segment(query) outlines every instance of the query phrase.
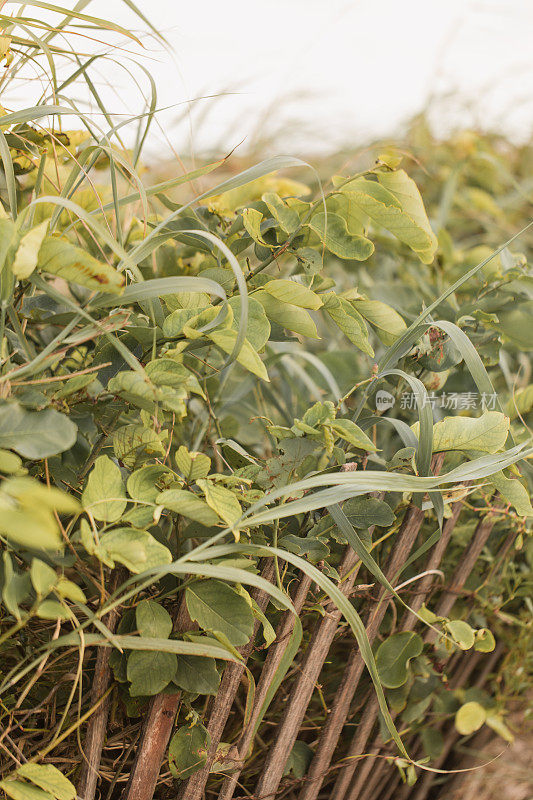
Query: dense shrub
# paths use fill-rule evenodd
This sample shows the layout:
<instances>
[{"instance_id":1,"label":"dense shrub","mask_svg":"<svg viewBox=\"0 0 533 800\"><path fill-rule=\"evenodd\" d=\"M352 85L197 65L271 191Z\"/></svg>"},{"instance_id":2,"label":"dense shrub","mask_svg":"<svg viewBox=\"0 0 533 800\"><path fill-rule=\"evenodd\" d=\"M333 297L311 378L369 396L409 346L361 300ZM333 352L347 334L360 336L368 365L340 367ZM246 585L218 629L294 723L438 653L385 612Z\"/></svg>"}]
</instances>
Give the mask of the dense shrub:
<instances>
[{"instance_id":1,"label":"dense shrub","mask_svg":"<svg viewBox=\"0 0 533 800\"><path fill-rule=\"evenodd\" d=\"M528 198L531 148L468 132L438 143L419 119L401 144L342 156L353 167L334 174L335 157L319 166L322 179L300 159L279 156L234 172L231 161L212 162L185 174L169 167L169 177L155 185L139 175L141 151L155 109L142 114L136 148L127 151L110 116L106 132L75 107L75 82L89 82L93 63L64 50L56 33L78 26L117 29L80 11L51 28L27 15L0 18L7 80L35 60L47 69L51 88L34 107L5 111L0 125L0 267L1 271L0 460L2 775L1 789L14 800L94 796L99 773L101 796L137 798L179 793L190 800L202 797L206 783L214 796L231 798L238 781L248 796L273 797L283 776L289 796L346 798L367 796L355 755L384 753L372 785L395 787L395 775L424 788L447 761L458 737L486 728L511 741L505 710L529 687L523 659L530 639L531 548L527 541L528 419L533 403L528 356L531 349L531 280L526 259ZM73 60L72 75L59 79L51 66Z\"/></svg>"}]
</instances>

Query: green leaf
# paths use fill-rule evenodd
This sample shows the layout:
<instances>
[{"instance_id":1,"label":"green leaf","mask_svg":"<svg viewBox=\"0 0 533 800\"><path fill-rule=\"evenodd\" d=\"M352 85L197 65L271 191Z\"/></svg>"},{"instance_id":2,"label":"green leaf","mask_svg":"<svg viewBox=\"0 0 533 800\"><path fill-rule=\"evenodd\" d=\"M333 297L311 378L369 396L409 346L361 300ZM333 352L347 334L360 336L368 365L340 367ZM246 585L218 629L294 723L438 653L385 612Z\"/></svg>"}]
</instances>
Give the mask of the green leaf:
<instances>
[{"instance_id":1,"label":"green leaf","mask_svg":"<svg viewBox=\"0 0 533 800\"><path fill-rule=\"evenodd\" d=\"M175 456L176 464L178 470L188 483L193 482L200 478L205 478L209 473L211 466L211 459L205 454L198 452L189 452L185 446L181 445L178 449Z\"/></svg>"},{"instance_id":2,"label":"green leaf","mask_svg":"<svg viewBox=\"0 0 533 800\"><path fill-rule=\"evenodd\" d=\"M17 774L30 781L59 800L73 800L76 796L76 790L72 783L54 766L50 764L38 764L27 762L17 769Z\"/></svg>"},{"instance_id":3,"label":"green leaf","mask_svg":"<svg viewBox=\"0 0 533 800\"><path fill-rule=\"evenodd\" d=\"M293 746L283 772L284 776L292 773L296 779L300 779L304 778L313 757L313 750L304 742L300 740L296 740Z\"/></svg>"},{"instance_id":4,"label":"green leaf","mask_svg":"<svg viewBox=\"0 0 533 800\"><path fill-rule=\"evenodd\" d=\"M279 300L263 290L259 290L253 294L253 298L260 302L268 318L273 322L285 328L308 338L319 338L314 321L306 310L291 303L283 302Z\"/></svg>"},{"instance_id":5,"label":"green leaf","mask_svg":"<svg viewBox=\"0 0 533 800\"><path fill-rule=\"evenodd\" d=\"M244 227L246 231L253 240L259 244L267 247L269 246L264 240L261 235L260 228L263 218L261 213L257 209L249 207L251 208L244 208L241 213Z\"/></svg>"},{"instance_id":6,"label":"green leaf","mask_svg":"<svg viewBox=\"0 0 533 800\"><path fill-rule=\"evenodd\" d=\"M480 729L485 722L487 717L485 709L478 702L472 701L461 706L457 712L455 718L455 726L458 732L462 735L468 735Z\"/></svg>"},{"instance_id":7,"label":"green leaf","mask_svg":"<svg viewBox=\"0 0 533 800\"><path fill-rule=\"evenodd\" d=\"M155 638L168 638L172 631L173 625L171 617L165 609L158 603L148 599L144 599L138 605L135 612L137 628L141 636Z\"/></svg>"},{"instance_id":8,"label":"green leaf","mask_svg":"<svg viewBox=\"0 0 533 800\"><path fill-rule=\"evenodd\" d=\"M217 580L201 580L186 588L186 603L190 617L197 622L202 629L217 634L223 634L232 645L237 647L242 646L248 642L253 632L253 616L251 607L244 597L239 594L226 584Z\"/></svg>"},{"instance_id":9,"label":"green leaf","mask_svg":"<svg viewBox=\"0 0 533 800\"><path fill-rule=\"evenodd\" d=\"M71 613L67 607L54 600L45 600L37 607L37 616L42 619L51 620L63 619L64 620L70 619Z\"/></svg>"},{"instance_id":10,"label":"green leaf","mask_svg":"<svg viewBox=\"0 0 533 800\"><path fill-rule=\"evenodd\" d=\"M364 319L360 313L345 299L332 292L323 296L324 308L330 317L340 330L346 335L349 340L365 353L373 358L374 352L370 344L368 336L368 330Z\"/></svg>"},{"instance_id":11,"label":"green leaf","mask_svg":"<svg viewBox=\"0 0 533 800\"><path fill-rule=\"evenodd\" d=\"M146 531L133 528L121 527L101 535L99 544L94 548L94 554L108 566L113 567L116 560L125 565L131 572L136 573L158 566L171 563L172 557L169 549L157 541L151 534Z\"/></svg>"},{"instance_id":12,"label":"green leaf","mask_svg":"<svg viewBox=\"0 0 533 800\"><path fill-rule=\"evenodd\" d=\"M98 456L90 473L82 495L82 500L84 508L89 511L95 519L107 522L112 522L120 519L126 507L127 502L122 477L119 467L107 456Z\"/></svg>"},{"instance_id":13,"label":"green leaf","mask_svg":"<svg viewBox=\"0 0 533 800\"><path fill-rule=\"evenodd\" d=\"M173 475L168 468L159 464L147 465L136 470L128 477L126 485L128 493L133 500L151 503L155 503L157 497L160 493L160 489L156 483L165 475Z\"/></svg>"},{"instance_id":14,"label":"green leaf","mask_svg":"<svg viewBox=\"0 0 533 800\"><path fill-rule=\"evenodd\" d=\"M410 660L421 654L423 647L422 638L416 633L405 631L389 636L379 647L376 654L376 663L380 681L388 688L398 688L406 682L408 675L408 668Z\"/></svg>"},{"instance_id":15,"label":"green leaf","mask_svg":"<svg viewBox=\"0 0 533 800\"><path fill-rule=\"evenodd\" d=\"M217 513L220 518L230 526L240 518L242 514L242 509L235 495L230 490L211 481L203 479L198 479L197 484L204 493L207 504Z\"/></svg>"},{"instance_id":16,"label":"green leaf","mask_svg":"<svg viewBox=\"0 0 533 800\"><path fill-rule=\"evenodd\" d=\"M261 359L248 340L245 338L236 360L240 364L253 374L266 381L269 381L268 373ZM238 334L236 330L231 329L207 331L206 335L212 342L224 352L230 355L233 353L237 339Z\"/></svg>"},{"instance_id":17,"label":"green leaf","mask_svg":"<svg viewBox=\"0 0 533 800\"><path fill-rule=\"evenodd\" d=\"M122 292L125 282L124 274L105 263L98 260L85 250L72 244L66 240L54 237L47 237L40 246L37 268L55 275L69 282L73 282L92 290L104 291L108 293L118 294Z\"/></svg>"},{"instance_id":18,"label":"green leaf","mask_svg":"<svg viewBox=\"0 0 533 800\"><path fill-rule=\"evenodd\" d=\"M157 504L163 506L173 512L186 517L208 527L218 524L219 520L218 516L202 498L190 491L178 489L168 489L158 494L156 498Z\"/></svg>"},{"instance_id":19,"label":"green leaf","mask_svg":"<svg viewBox=\"0 0 533 800\"><path fill-rule=\"evenodd\" d=\"M152 696L157 694L167 686L175 675L177 667L177 656L173 653L154 651L135 651L128 654L127 671L127 679L131 682L130 691L131 696Z\"/></svg>"},{"instance_id":20,"label":"green leaf","mask_svg":"<svg viewBox=\"0 0 533 800\"><path fill-rule=\"evenodd\" d=\"M369 437L353 422L347 419L336 419L328 424L336 434L353 446L368 452L376 452L377 448Z\"/></svg>"},{"instance_id":21,"label":"green leaf","mask_svg":"<svg viewBox=\"0 0 533 800\"><path fill-rule=\"evenodd\" d=\"M23 467L21 458L16 454L4 449L0 449L0 472L5 474L23 475L26 471Z\"/></svg>"},{"instance_id":22,"label":"green leaf","mask_svg":"<svg viewBox=\"0 0 533 800\"><path fill-rule=\"evenodd\" d=\"M23 235L17 249L12 267L12 270L16 278L20 280L28 278L36 268L40 249L48 227L49 219L41 223Z\"/></svg>"},{"instance_id":23,"label":"green leaf","mask_svg":"<svg viewBox=\"0 0 533 800\"><path fill-rule=\"evenodd\" d=\"M328 213L326 217L323 211L313 215L308 225L319 237L324 246L332 253L342 259L363 261L369 258L374 251L374 244L365 236L349 233L346 220L334 213Z\"/></svg>"},{"instance_id":24,"label":"green leaf","mask_svg":"<svg viewBox=\"0 0 533 800\"><path fill-rule=\"evenodd\" d=\"M281 198L275 192L268 192L262 195L262 200L267 206L270 212L283 231L289 235L296 231L300 223L300 219L296 210L292 208Z\"/></svg>"},{"instance_id":25,"label":"green leaf","mask_svg":"<svg viewBox=\"0 0 533 800\"><path fill-rule=\"evenodd\" d=\"M509 502L520 516L528 517L533 516L533 509L528 491L518 479L507 478L502 470L490 476L489 480L507 502Z\"/></svg>"},{"instance_id":26,"label":"green leaf","mask_svg":"<svg viewBox=\"0 0 533 800\"><path fill-rule=\"evenodd\" d=\"M445 627L453 639L462 650L469 650L474 646L475 638L475 632L468 623L462 620L452 620L447 622Z\"/></svg>"},{"instance_id":27,"label":"green leaf","mask_svg":"<svg viewBox=\"0 0 533 800\"><path fill-rule=\"evenodd\" d=\"M496 644L495 639L491 631L485 628L475 631L475 639L474 650L481 652L493 652Z\"/></svg>"},{"instance_id":28,"label":"green leaf","mask_svg":"<svg viewBox=\"0 0 533 800\"><path fill-rule=\"evenodd\" d=\"M182 781L199 771L206 763L208 750L210 745L210 737L205 727L199 723L189 726L183 726L179 728L172 738L169 745L169 767L173 776Z\"/></svg>"},{"instance_id":29,"label":"green leaf","mask_svg":"<svg viewBox=\"0 0 533 800\"><path fill-rule=\"evenodd\" d=\"M274 279L265 284L261 289L273 297L284 303L288 303L303 308L318 310L323 304L321 298L313 291L296 281L284 279Z\"/></svg>"},{"instance_id":30,"label":"green leaf","mask_svg":"<svg viewBox=\"0 0 533 800\"><path fill-rule=\"evenodd\" d=\"M39 597L46 597L58 581L58 577L53 569L44 562L39 559L34 558L31 563L30 572L31 581L36 592Z\"/></svg>"},{"instance_id":31,"label":"green leaf","mask_svg":"<svg viewBox=\"0 0 533 800\"><path fill-rule=\"evenodd\" d=\"M49 457L68 450L74 445L77 435L77 426L65 415L51 408L40 411L29 411L15 401L0 403L0 446L14 450L23 457L34 460Z\"/></svg>"},{"instance_id":32,"label":"green leaf","mask_svg":"<svg viewBox=\"0 0 533 800\"><path fill-rule=\"evenodd\" d=\"M271 327L262 305L252 295L248 299L248 316L246 332L246 338L254 350L258 352L262 350L268 341L271 333ZM229 305L233 312L232 328L237 331L239 328L241 317L241 303L239 295L229 299Z\"/></svg>"},{"instance_id":33,"label":"green leaf","mask_svg":"<svg viewBox=\"0 0 533 800\"><path fill-rule=\"evenodd\" d=\"M497 411L486 411L478 418L458 416L446 417L433 426L433 452L443 452L452 450L465 451L473 450L488 453L496 453L504 447L508 435L510 422L509 418ZM417 422L411 427L418 436L419 423Z\"/></svg>"},{"instance_id":34,"label":"green leaf","mask_svg":"<svg viewBox=\"0 0 533 800\"><path fill-rule=\"evenodd\" d=\"M65 544L56 521L51 512L38 506L17 508L0 506L0 533L14 543L30 550L62 550Z\"/></svg>"},{"instance_id":35,"label":"green leaf","mask_svg":"<svg viewBox=\"0 0 533 800\"><path fill-rule=\"evenodd\" d=\"M13 800L54 800L53 795L23 781L17 780L5 780L0 782L0 788Z\"/></svg>"},{"instance_id":36,"label":"green leaf","mask_svg":"<svg viewBox=\"0 0 533 800\"><path fill-rule=\"evenodd\" d=\"M355 309L377 329L378 336L385 345L390 346L406 329L406 324L401 316L390 306L380 301L368 300L354 300Z\"/></svg>"},{"instance_id":37,"label":"green leaf","mask_svg":"<svg viewBox=\"0 0 533 800\"><path fill-rule=\"evenodd\" d=\"M193 694L210 695L216 695L220 684L220 675L216 668L216 663L214 659L199 656L187 655L179 655L176 674L173 680L180 688Z\"/></svg>"}]
</instances>

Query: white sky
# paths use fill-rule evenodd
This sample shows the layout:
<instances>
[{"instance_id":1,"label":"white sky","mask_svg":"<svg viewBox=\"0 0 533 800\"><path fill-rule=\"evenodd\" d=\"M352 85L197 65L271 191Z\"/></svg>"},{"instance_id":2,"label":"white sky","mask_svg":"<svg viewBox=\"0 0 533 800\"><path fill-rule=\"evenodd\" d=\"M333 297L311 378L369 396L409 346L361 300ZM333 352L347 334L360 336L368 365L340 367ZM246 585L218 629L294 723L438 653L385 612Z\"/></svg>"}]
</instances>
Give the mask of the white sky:
<instances>
[{"instance_id":1,"label":"white sky","mask_svg":"<svg viewBox=\"0 0 533 800\"><path fill-rule=\"evenodd\" d=\"M445 105L447 122L501 127L520 139L530 135L533 125L533 1L529 0L268 0L196 0L137 0L137 5L168 38L174 51L172 55L147 38L144 62L157 82L159 107L182 104L159 115L167 137L177 149L227 151L242 141L251 146L261 134L272 138L272 152L308 153L342 144L359 143L369 137L392 134L404 120L424 107L431 96L452 93ZM115 111L141 111L137 89L122 69L107 66L101 75L101 82L110 84L105 94ZM95 0L86 11L111 18L132 29L140 26L120 0ZM154 128L151 150L158 155L169 152L165 137ZM214 95L231 92L214 100L200 100L193 105L185 102L206 95ZM71 3L55 0L66 7Z\"/></svg>"}]
</instances>

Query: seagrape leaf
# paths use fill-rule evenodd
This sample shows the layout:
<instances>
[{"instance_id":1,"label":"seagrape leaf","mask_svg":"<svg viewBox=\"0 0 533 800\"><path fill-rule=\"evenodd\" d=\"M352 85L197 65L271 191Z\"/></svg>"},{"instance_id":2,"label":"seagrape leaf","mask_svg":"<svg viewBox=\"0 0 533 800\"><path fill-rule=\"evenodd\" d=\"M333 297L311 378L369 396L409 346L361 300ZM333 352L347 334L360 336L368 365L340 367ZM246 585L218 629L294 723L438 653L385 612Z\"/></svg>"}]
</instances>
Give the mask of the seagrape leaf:
<instances>
[{"instance_id":1,"label":"seagrape leaf","mask_svg":"<svg viewBox=\"0 0 533 800\"><path fill-rule=\"evenodd\" d=\"M246 599L222 581L208 579L195 582L186 588L186 602L189 615L204 630L225 636L231 644L237 647L242 646L248 642L252 634L254 622L252 610Z\"/></svg>"},{"instance_id":2,"label":"seagrape leaf","mask_svg":"<svg viewBox=\"0 0 533 800\"><path fill-rule=\"evenodd\" d=\"M422 637L413 632L404 631L394 634L381 643L376 654L376 663L380 680L386 688L398 688L406 682L408 674L407 669L411 659L421 654L423 647Z\"/></svg>"},{"instance_id":3,"label":"seagrape leaf","mask_svg":"<svg viewBox=\"0 0 533 800\"><path fill-rule=\"evenodd\" d=\"M177 670L173 680L181 688L193 694L214 695L217 693L220 683L220 675L216 668L216 663L214 659L207 657L179 654Z\"/></svg>"},{"instance_id":4,"label":"seagrape leaf","mask_svg":"<svg viewBox=\"0 0 533 800\"><path fill-rule=\"evenodd\" d=\"M190 491L179 489L169 489L159 493L156 497L156 502L173 512L193 520L208 527L219 524L219 520L218 516L202 498Z\"/></svg>"},{"instance_id":5,"label":"seagrape leaf","mask_svg":"<svg viewBox=\"0 0 533 800\"><path fill-rule=\"evenodd\" d=\"M368 336L368 330L364 319L360 313L344 298L338 296L332 292L323 296L324 308L332 320L347 337L348 339L366 354L372 357L374 356L374 351L370 344Z\"/></svg>"},{"instance_id":6,"label":"seagrape leaf","mask_svg":"<svg viewBox=\"0 0 533 800\"><path fill-rule=\"evenodd\" d=\"M319 309L323 304L321 298L314 292L303 285L292 280L284 279L274 279L265 284L261 289L282 302L290 303L299 307L315 310Z\"/></svg>"},{"instance_id":7,"label":"seagrape leaf","mask_svg":"<svg viewBox=\"0 0 533 800\"><path fill-rule=\"evenodd\" d=\"M281 301L262 289L253 294L253 298L260 302L268 318L273 322L285 328L301 335L305 337L319 339L316 326L308 311L291 303Z\"/></svg>"},{"instance_id":8,"label":"seagrape leaf","mask_svg":"<svg viewBox=\"0 0 533 800\"><path fill-rule=\"evenodd\" d=\"M337 419L327 424L335 433L350 444L358 449L362 449L368 452L376 452L377 448L369 437L353 422L347 419Z\"/></svg>"},{"instance_id":9,"label":"seagrape leaf","mask_svg":"<svg viewBox=\"0 0 533 800\"><path fill-rule=\"evenodd\" d=\"M89 511L95 519L107 522L112 522L118 520L125 510L127 502L122 477L119 467L107 456L98 456L90 473L82 495L82 500L84 508Z\"/></svg>"},{"instance_id":10,"label":"seagrape leaf","mask_svg":"<svg viewBox=\"0 0 533 800\"><path fill-rule=\"evenodd\" d=\"M46 220L30 230L22 236L12 265L12 270L16 278L20 280L28 278L36 268L38 260L39 251L47 230L49 220Z\"/></svg>"},{"instance_id":11,"label":"seagrape leaf","mask_svg":"<svg viewBox=\"0 0 533 800\"><path fill-rule=\"evenodd\" d=\"M176 465L180 473L185 479L189 483L196 481L197 479L206 477L209 473L211 466L211 459L205 454L198 452L189 452L185 446L181 445L178 449L175 456Z\"/></svg>"},{"instance_id":12,"label":"seagrape leaf","mask_svg":"<svg viewBox=\"0 0 533 800\"><path fill-rule=\"evenodd\" d=\"M455 726L458 732L462 735L468 735L480 729L485 722L487 717L486 710L478 702L472 701L461 706L457 712L455 718Z\"/></svg>"},{"instance_id":13,"label":"seagrape leaf","mask_svg":"<svg viewBox=\"0 0 533 800\"><path fill-rule=\"evenodd\" d=\"M446 629L453 639L462 650L469 650L474 646L475 640L475 632L468 623L462 620L451 620L446 623Z\"/></svg>"},{"instance_id":14,"label":"seagrape leaf","mask_svg":"<svg viewBox=\"0 0 533 800\"><path fill-rule=\"evenodd\" d=\"M392 345L397 338L406 330L406 324L402 317L390 306L380 301L368 300L356 300L354 303L355 309L376 328L379 337L384 344L388 346Z\"/></svg>"},{"instance_id":15,"label":"seagrape leaf","mask_svg":"<svg viewBox=\"0 0 533 800\"><path fill-rule=\"evenodd\" d=\"M89 289L103 291L109 293L120 294L123 289L125 282L124 274L107 264L98 260L85 250L72 244L65 239L54 237L47 237L40 246L37 268L62 278L68 282L77 283Z\"/></svg>"},{"instance_id":16,"label":"seagrape leaf","mask_svg":"<svg viewBox=\"0 0 533 800\"><path fill-rule=\"evenodd\" d=\"M504 447L508 434L510 422L509 418L497 411L485 411L481 416L476 418L459 416L447 417L435 424L433 428L433 452L472 450L494 454ZM411 427L418 437L419 423L417 422Z\"/></svg>"},{"instance_id":17,"label":"seagrape leaf","mask_svg":"<svg viewBox=\"0 0 533 800\"><path fill-rule=\"evenodd\" d=\"M218 515L223 521L230 525L237 521L242 515L242 509L239 502L234 494L230 490L211 481L204 479L198 479L197 484L204 493L207 503Z\"/></svg>"},{"instance_id":18,"label":"seagrape leaf","mask_svg":"<svg viewBox=\"0 0 533 800\"><path fill-rule=\"evenodd\" d=\"M27 762L20 767L17 771L18 775L30 781L59 800L73 800L76 796L76 790L72 783L52 764L38 764Z\"/></svg>"},{"instance_id":19,"label":"seagrape leaf","mask_svg":"<svg viewBox=\"0 0 533 800\"><path fill-rule=\"evenodd\" d=\"M134 528L120 527L102 535L99 544L93 547L94 554L108 566L113 567L116 561L124 565L133 573L138 573L156 566L171 563L172 557L169 550L146 531Z\"/></svg>"},{"instance_id":20,"label":"seagrape leaf","mask_svg":"<svg viewBox=\"0 0 533 800\"><path fill-rule=\"evenodd\" d=\"M143 599L137 606L135 611L137 628L141 637L158 638L165 639L169 637L173 627L172 619L167 611L158 603L148 599Z\"/></svg>"},{"instance_id":21,"label":"seagrape leaf","mask_svg":"<svg viewBox=\"0 0 533 800\"><path fill-rule=\"evenodd\" d=\"M177 656L173 653L158 651L133 651L128 655L127 668L127 679L131 682L130 691L131 696L152 696L159 693L168 685L175 675L177 667Z\"/></svg>"},{"instance_id":22,"label":"seagrape leaf","mask_svg":"<svg viewBox=\"0 0 533 800\"><path fill-rule=\"evenodd\" d=\"M374 251L374 245L369 239L362 235L349 233L346 221L339 214L319 212L314 214L308 223L308 227L316 233L326 248L332 253L342 259L363 261L369 258Z\"/></svg>"},{"instance_id":23,"label":"seagrape leaf","mask_svg":"<svg viewBox=\"0 0 533 800\"><path fill-rule=\"evenodd\" d=\"M169 767L172 774L176 779L183 781L201 769L206 762L207 754L210 744L210 737L206 728L199 723L190 726L186 725L179 728L172 738L169 745Z\"/></svg>"},{"instance_id":24,"label":"seagrape leaf","mask_svg":"<svg viewBox=\"0 0 533 800\"><path fill-rule=\"evenodd\" d=\"M255 351L261 351L268 341L270 336L271 328L269 321L261 304L251 295L248 299L248 316L246 333L246 337ZM239 327L241 316L241 301L239 296L234 296L229 301L229 305L233 312L233 318L232 325L233 329L237 331Z\"/></svg>"},{"instance_id":25,"label":"seagrape leaf","mask_svg":"<svg viewBox=\"0 0 533 800\"><path fill-rule=\"evenodd\" d=\"M65 415L51 408L40 411L29 411L15 401L0 403L0 447L15 450L19 455L32 460L44 458L66 451L74 445L77 435L77 426Z\"/></svg>"}]
</instances>

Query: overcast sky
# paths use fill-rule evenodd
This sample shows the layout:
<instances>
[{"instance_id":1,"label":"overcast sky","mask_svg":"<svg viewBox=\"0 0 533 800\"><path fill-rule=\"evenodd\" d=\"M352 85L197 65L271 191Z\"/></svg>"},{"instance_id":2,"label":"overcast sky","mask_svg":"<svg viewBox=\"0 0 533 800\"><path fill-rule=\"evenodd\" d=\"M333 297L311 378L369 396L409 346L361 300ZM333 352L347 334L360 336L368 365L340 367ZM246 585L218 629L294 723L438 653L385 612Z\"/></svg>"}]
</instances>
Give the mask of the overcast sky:
<instances>
[{"instance_id":1,"label":"overcast sky","mask_svg":"<svg viewBox=\"0 0 533 800\"><path fill-rule=\"evenodd\" d=\"M446 121L467 125L502 126L520 139L530 135L533 123L533 2L529 0L271 0L267 3L250 0L188 0L136 0L139 7L169 39L172 54L147 38L144 62L157 83L159 107L174 106L158 115L165 134L155 131L151 149L159 155L168 150L168 141L181 151L192 146L197 153L209 149L227 151L242 141L252 145L261 134L272 138L272 151L309 152L395 132L404 120L424 107L431 97L452 93L446 104ZM118 65L101 71L99 85L109 84L106 97L116 111L140 111L138 88ZM140 25L120 0L95 0L89 9L133 29ZM191 101L206 95L221 95L216 99ZM125 66L128 57L124 53L119 59Z\"/></svg>"}]
</instances>

